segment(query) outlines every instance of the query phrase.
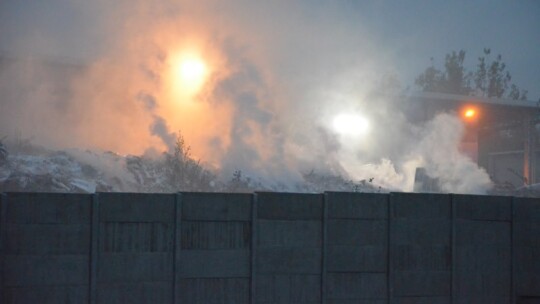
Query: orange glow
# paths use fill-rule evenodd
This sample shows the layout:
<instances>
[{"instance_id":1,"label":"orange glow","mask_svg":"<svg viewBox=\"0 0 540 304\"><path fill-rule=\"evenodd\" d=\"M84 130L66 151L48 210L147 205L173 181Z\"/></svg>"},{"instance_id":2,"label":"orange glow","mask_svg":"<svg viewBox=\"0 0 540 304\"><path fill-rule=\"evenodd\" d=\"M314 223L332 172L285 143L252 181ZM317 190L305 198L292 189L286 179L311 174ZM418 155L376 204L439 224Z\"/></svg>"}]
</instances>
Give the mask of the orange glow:
<instances>
[{"instance_id":1,"label":"orange glow","mask_svg":"<svg viewBox=\"0 0 540 304\"><path fill-rule=\"evenodd\" d=\"M194 158L204 160L206 165L215 168L219 167L221 157L230 144L229 133L234 107L227 100L221 99L219 103L212 102L212 89L218 81L228 73L228 69L220 52L215 48L195 38L170 46L165 68L162 72L164 84L158 99L161 103L156 111L159 116L165 118L171 132L180 132L190 147Z\"/></svg>"},{"instance_id":2,"label":"orange glow","mask_svg":"<svg viewBox=\"0 0 540 304\"><path fill-rule=\"evenodd\" d=\"M478 114L477 109L470 107L466 108L465 108L462 113L463 118L469 121L475 120L477 118Z\"/></svg>"},{"instance_id":3,"label":"orange glow","mask_svg":"<svg viewBox=\"0 0 540 304\"><path fill-rule=\"evenodd\" d=\"M152 148L159 152L168 151L164 141L149 130L157 118L163 119L169 134L180 132L190 147L194 158L203 160L206 164L217 168L231 143L230 136L235 103L226 96L218 96L214 89L217 84L231 73L231 66L220 47L207 31L206 20L176 19L161 22L139 22L142 26L127 27L125 35L119 36L114 49L91 64L81 75L73 80L74 101L85 100L85 103L73 102L73 109L64 121L69 121L68 136L49 136L55 145L90 147L112 151L125 155L130 154L139 155ZM142 94L152 96L153 102L147 103L138 97ZM59 129L54 123L50 130ZM149 6L151 11L153 5L142 3Z\"/></svg>"},{"instance_id":4,"label":"orange glow","mask_svg":"<svg viewBox=\"0 0 540 304\"><path fill-rule=\"evenodd\" d=\"M181 63L180 70L180 77L182 81L187 82L201 82L204 78L206 68L204 63L198 59L188 59Z\"/></svg>"},{"instance_id":5,"label":"orange glow","mask_svg":"<svg viewBox=\"0 0 540 304\"><path fill-rule=\"evenodd\" d=\"M205 61L199 56L195 54L182 54L172 59L171 63L172 67L173 85L178 94L182 96L191 96L199 92L206 82L208 75L208 67Z\"/></svg>"}]
</instances>

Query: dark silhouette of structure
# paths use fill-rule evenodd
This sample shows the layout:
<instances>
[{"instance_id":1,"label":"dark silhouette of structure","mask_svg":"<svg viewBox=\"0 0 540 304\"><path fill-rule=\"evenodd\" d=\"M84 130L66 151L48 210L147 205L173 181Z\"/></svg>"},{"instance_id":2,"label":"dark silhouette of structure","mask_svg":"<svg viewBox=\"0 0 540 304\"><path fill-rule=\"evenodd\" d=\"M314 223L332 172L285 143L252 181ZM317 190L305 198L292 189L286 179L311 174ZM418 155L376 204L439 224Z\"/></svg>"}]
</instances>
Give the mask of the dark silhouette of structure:
<instances>
[{"instance_id":1,"label":"dark silhouette of structure","mask_svg":"<svg viewBox=\"0 0 540 304\"><path fill-rule=\"evenodd\" d=\"M536 176L540 169L540 150L538 138L540 134L540 106L537 102L522 100L491 99L469 96L422 92L408 96L404 107L404 111L411 121L421 122L433 118L436 114L454 112L462 118L466 127L466 132L461 145L461 150L467 154L488 172L494 182L498 184L506 184L515 188L540 182Z\"/></svg>"}]
</instances>

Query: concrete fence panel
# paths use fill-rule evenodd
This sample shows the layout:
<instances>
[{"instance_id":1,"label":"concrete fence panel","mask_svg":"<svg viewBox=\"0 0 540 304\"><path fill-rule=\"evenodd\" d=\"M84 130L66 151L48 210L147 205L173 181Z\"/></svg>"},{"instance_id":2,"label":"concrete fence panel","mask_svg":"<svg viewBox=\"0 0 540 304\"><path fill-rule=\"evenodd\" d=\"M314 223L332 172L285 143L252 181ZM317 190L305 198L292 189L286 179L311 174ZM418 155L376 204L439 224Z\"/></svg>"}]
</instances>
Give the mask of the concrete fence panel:
<instances>
[{"instance_id":1,"label":"concrete fence panel","mask_svg":"<svg viewBox=\"0 0 540 304\"><path fill-rule=\"evenodd\" d=\"M137 194L115 193L100 193L97 197L99 203L98 207L99 217L98 221L97 292L97 303L171 303L173 291L173 257L175 222L175 195L169 194Z\"/></svg>"},{"instance_id":2,"label":"concrete fence panel","mask_svg":"<svg viewBox=\"0 0 540 304\"><path fill-rule=\"evenodd\" d=\"M451 303L451 203L450 196L438 194L415 194L395 193L390 195L390 297L391 303Z\"/></svg>"},{"instance_id":3,"label":"concrete fence panel","mask_svg":"<svg viewBox=\"0 0 540 304\"><path fill-rule=\"evenodd\" d=\"M256 197L257 211L255 219L256 242L254 246L256 252L255 263L255 295L254 299L255 303L321 303L321 288L323 229L322 231L323 208L323 195L309 194L292 194L258 193Z\"/></svg>"},{"instance_id":4,"label":"concrete fence panel","mask_svg":"<svg viewBox=\"0 0 540 304\"><path fill-rule=\"evenodd\" d=\"M325 288L328 303L386 303L388 298L388 196L380 194L338 193L326 193L326 202L328 213L326 221L327 238L326 243L327 251L326 260L327 282Z\"/></svg>"},{"instance_id":5,"label":"concrete fence panel","mask_svg":"<svg viewBox=\"0 0 540 304\"><path fill-rule=\"evenodd\" d=\"M454 269L455 303L510 303L512 288L512 201L512 197L453 195L455 241L453 265Z\"/></svg>"},{"instance_id":6,"label":"concrete fence panel","mask_svg":"<svg viewBox=\"0 0 540 304\"><path fill-rule=\"evenodd\" d=\"M514 216L513 227L513 256L514 268L513 267L515 294L517 295L518 303L540 303L540 200L528 198L514 198L513 212Z\"/></svg>"},{"instance_id":7,"label":"concrete fence panel","mask_svg":"<svg viewBox=\"0 0 540 304\"><path fill-rule=\"evenodd\" d=\"M183 193L180 198L179 202L181 210L177 242L180 246L176 254L177 272L176 295L176 303L198 303L202 304L235 303L249 303L251 280L251 241L252 195L247 194L203 193Z\"/></svg>"},{"instance_id":8,"label":"concrete fence panel","mask_svg":"<svg viewBox=\"0 0 540 304\"><path fill-rule=\"evenodd\" d=\"M435 303L540 303L540 199L487 196L400 193L378 194L330 192L323 194L266 193L244 194L218 193L139 194L125 193L71 194L25 193L1 193L0 198L0 303L179 303L216 304L239 303L326 303L330 304Z\"/></svg>"},{"instance_id":9,"label":"concrete fence panel","mask_svg":"<svg viewBox=\"0 0 540 304\"><path fill-rule=\"evenodd\" d=\"M12 193L2 199L2 225L3 285L1 303L84 303L89 301L89 283L90 233L91 221L90 217L91 195L73 194L54 194Z\"/></svg>"}]
</instances>

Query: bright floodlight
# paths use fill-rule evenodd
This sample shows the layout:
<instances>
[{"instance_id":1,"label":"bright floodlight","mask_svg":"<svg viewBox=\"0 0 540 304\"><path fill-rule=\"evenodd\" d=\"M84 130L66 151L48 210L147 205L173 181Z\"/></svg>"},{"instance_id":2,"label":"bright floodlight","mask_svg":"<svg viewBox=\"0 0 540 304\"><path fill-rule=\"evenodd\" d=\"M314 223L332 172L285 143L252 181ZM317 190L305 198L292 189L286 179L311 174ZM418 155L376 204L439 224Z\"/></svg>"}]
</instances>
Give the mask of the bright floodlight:
<instances>
[{"instance_id":1,"label":"bright floodlight","mask_svg":"<svg viewBox=\"0 0 540 304\"><path fill-rule=\"evenodd\" d=\"M180 68L180 76L183 81L190 82L196 82L201 81L204 76L205 72L205 67L204 63L200 60L196 59L187 59L181 63Z\"/></svg>"},{"instance_id":2,"label":"bright floodlight","mask_svg":"<svg viewBox=\"0 0 540 304\"><path fill-rule=\"evenodd\" d=\"M464 109L463 109L461 113L462 113L462 117L465 121L472 122L476 121L477 119L478 114L477 109L476 109L473 107L469 107Z\"/></svg>"},{"instance_id":3,"label":"bright floodlight","mask_svg":"<svg viewBox=\"0 0 540 304\"><path fill-rule=\"evenodd\" d=\"M178 61L175 66L176 86L183 92L189 94L198 92L203 85L206 80L208 72L207 67L204 61L200 58L193 56L185 57Z\"/></svg>"},{"instance_id":4,"label":"bright floodlight","mask_svg":"<svg viewBox=\"0 0 540 304\"><path fill-rule=\"evenodd\" d=\"M334 118L333 123L333 127L336 132L340 134L347 135L357 136L366 134L369 128L369 122L363 117L359 115L355 114L340 114Z\"/></svg>"},{"instance_id":5,"label":"bright floodlight","mask_svg":"<svg viewBox=\"0 0 540 304\"><path fill-rule=\"evenodd\" d=\"M475 110L473 109L469 109L465 112L464 116L465 114L465 117L471 118L475 116Z\"/></svg>"}]
</instances>

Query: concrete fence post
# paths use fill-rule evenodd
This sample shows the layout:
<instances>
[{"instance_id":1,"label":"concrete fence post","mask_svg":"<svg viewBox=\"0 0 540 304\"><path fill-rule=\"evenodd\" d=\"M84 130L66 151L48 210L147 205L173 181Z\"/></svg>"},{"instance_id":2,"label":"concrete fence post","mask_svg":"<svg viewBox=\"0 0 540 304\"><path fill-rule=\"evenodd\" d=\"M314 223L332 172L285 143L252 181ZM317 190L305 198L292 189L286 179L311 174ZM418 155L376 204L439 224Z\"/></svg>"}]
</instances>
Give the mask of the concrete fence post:
<instances>
[{"instance_id":1,"label":"concrete fence post","mask_svg":"<svg viewBox=\"0 0 540 304\"><path fill-rule=\"evenodd\" d=\"M173 238L174 242L173 249L173 270L174 270L172 286L172 303L176 303L179 291L178 290L178 284L180 280L180 273L181 275L180 267L181 259L180 261L182 246L182 236L181 232L182 224L182 194L178 192L175 196L175 214L174 225Z\"/></svg>"},{"instance_id":2,"label":"concrete fence post","mask_svg":"<svg viewBox=\"0 0 540 304\"><path fill-rule=\"evenodd\" d=\"M256 270L257 236L256 226L257 220L257 215L258 197L256 193L253 193L251 197L252 197L251 221L251 231L250 250L251 254L250 259L250 272L251 270L250 279L250 303L255 304L256 302Z\"/></svg>"},{"instance_id":3,"label":"concrete fence post","mask_svg":"<svg viewBox=\"0 0 540 304\"><path fill-rule=\"evenodd\" d=\"M516 198L512 197L511 204L510 233L510 247L511 269L511 276L510 280L511 284L510 289L511 303L516 304L516 272L515 249L515 236L516 230L514 225L515 211L515 199Z\"/></svg>"},{"instance_id":4,"label":"concrete fence post","mask_svg":"<svg viewBox=\"0 0 540 304\"><path fill-rule=\"evenodd\" d=\"M7 206L7 193L0 193L0 303L5 297L4 290L5 292L4 283L4 263L5 241L6 214Z\"/></svg>"},{"instance_id":5,"label":"concrete fence post","mask_svg":"<svg viewBox=\"0 0 540 304\"><path fill-rule=\"evenodd\" d=\"M390 234L391 228L390 223L391 215L390 210L391 194L385 194L386 210L386 230L387 228L386 235L386 275L387 297L387 304L391 303L391 283L390 270L391 256L390 251L391 241Z\"/></svg>"},{"instance_id":6,"label":"concrete fence post","mask_svg":"<svg viewBox=\"0 0 540 304\"><path fill-rule=\"evenodd\" d=\"M451 246L450 250L451 272L450 270L451 282L450 303L452 304L456 303L456 295L457 291L456 286L457 286L456 281L456 268L457 270L456 256L457 252L456 248L456 210L454 200L454 196L451 194L449 194L450 198L450 204L451 216L450 220L451 224L451 233L450 238Z\"/></svg>"},{"instance_id":7,"label":"concrete fence post","mask_svg":"<svg viewBox=\"0 0 540 304\"><path fill-rule=\"evenodd\" d=\"M327 262L327 245L328 236L327 238L328 203L329 199L328 198L328 194L324 192L323 197L323 202L322 227L322 244L321 248L322 252L321 257L321 303L326 304L326 284Z\"/></svg>"},{"instance_id":8,"label":"concrete fence post","mask_svg":"<svg viewBox=\"0 0 540 304\"><path fill-rule=\"evenodd\" d=\"M451 253L451 217L450 196L441 194L391 193L390 198L389 231L390 235L389 262L389 275L390 303L449 303L451 296L451 275L452 269L450 257Z\"/></svg>"},{"instance_id":9,"label":"concrete fence post","mask_svg":"<svg viewBox=\"0 0 540 304\"><path fill-rule=\"evenodd\" d=\"M391 304L393 303L393 275L392 268L393 270L392 248L393 244L392 233L392 219L393 207L392 192L388 196L388 203L387 234L387 246L388 244L387 251L387 280L388 290L387 288L388 296L388 303Z\"/></svg>"},{"instance_id":10,"label":"concrete fence post","mask_svg":"<svg viewBox=\"0 0 540 304\"><path fill-rule=\"evenodd\" d=\"M97 283L98 261L99 230L99 194L96 193L92 195L91 215L91 219L90 226L91 224L90 241L89 273L90 275L89 282L89 300L90 304L97 304Z\"/></svg>"}]
</instances>

